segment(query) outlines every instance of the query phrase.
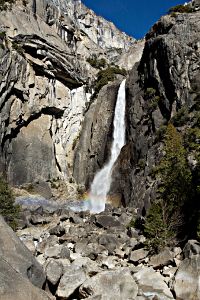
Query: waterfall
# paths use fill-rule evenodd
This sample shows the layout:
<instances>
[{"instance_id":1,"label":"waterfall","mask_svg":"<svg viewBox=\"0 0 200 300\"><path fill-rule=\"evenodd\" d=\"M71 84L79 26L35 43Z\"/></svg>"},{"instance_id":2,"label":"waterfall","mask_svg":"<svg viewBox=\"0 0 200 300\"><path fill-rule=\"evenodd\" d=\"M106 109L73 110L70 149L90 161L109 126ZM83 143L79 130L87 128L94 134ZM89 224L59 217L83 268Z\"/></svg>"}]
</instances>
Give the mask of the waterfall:
<instances>
[{"instance_id":1,"label":"waterfall","mask_svg":"<svg viewBox=\"0 0 200 300\"><path fill-rule=\"evenodd\" d=\"M111 182L112 178L112 168L120 153L121 149L125 143L125 86L126 80L123 80L119 88L115 109L114 122L113 140L111 148L111 155L109 160L107 164L96 174L92 183L91 188L89 194L89 199L87 205L87 207L91 212L98 213L105 210L106 197L110 189Z\"/></svg>"}]
</instances>

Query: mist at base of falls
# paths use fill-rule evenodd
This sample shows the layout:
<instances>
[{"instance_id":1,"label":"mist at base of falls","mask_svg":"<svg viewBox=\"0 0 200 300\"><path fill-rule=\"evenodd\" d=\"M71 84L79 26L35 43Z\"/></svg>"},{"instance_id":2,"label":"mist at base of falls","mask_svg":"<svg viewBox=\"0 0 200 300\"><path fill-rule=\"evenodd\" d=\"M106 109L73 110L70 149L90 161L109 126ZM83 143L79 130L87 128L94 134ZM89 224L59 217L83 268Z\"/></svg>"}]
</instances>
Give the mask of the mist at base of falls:
<instances>
[{"instance_id":1,"label":"mist at base of falls","mask_svg":"<svg viewBox=\"0 0 200 300\"><path fill-rule=\"evenodd\" d=\"M119 88L115 109L114 119L113 123L114 127L113 134L113 140L111 148L111 155L109 160L105 166L96 174L92 183L88 198L84 203L85 209L89 210L94 213L99 213L105 210L105 206L107 198L108 192L109 192L112 180L112 170L113 166L117 159L119 155L121 150L125 143L125 105L126 107L125 98L125 86L126 80L123 80Z\"/></svg>"}]
</instances>

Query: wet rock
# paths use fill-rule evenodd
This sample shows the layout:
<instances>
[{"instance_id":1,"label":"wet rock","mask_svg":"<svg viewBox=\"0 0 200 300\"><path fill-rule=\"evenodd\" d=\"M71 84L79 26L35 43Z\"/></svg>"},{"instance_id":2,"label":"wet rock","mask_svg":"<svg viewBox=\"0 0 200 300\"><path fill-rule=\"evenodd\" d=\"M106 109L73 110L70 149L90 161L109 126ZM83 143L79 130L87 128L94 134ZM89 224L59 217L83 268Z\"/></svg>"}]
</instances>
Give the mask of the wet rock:
<instances>
[{"instance_id":1,"label":"wet rock","mask_svg":"<svg viewBox=\"0 0 200 300\"><path fill-rule=\"evenodd\" d=\"M138 291L138 288L133 278L130 273L128 269L120 269L122 270L109 271L105 271L94 276L83 283L79 290L80 296L83 298L91 297L91 299L111 300L115 299L116 300L128 299L133 300L135 299Z\"/></svg>"},{"instance_id":2,"label":"wet rock","mask_svg":"<svg viewBox=\"0 0 200 300\"><path fill-rule=\"evenodd\" d=\"M87 278L85 273L83 269L79 268L80 269L77 269L73 266L66 268L58 286L58 288L56 292L56 295L64 300L64 299L68 299Z\"/></svg>"}]
</instances>

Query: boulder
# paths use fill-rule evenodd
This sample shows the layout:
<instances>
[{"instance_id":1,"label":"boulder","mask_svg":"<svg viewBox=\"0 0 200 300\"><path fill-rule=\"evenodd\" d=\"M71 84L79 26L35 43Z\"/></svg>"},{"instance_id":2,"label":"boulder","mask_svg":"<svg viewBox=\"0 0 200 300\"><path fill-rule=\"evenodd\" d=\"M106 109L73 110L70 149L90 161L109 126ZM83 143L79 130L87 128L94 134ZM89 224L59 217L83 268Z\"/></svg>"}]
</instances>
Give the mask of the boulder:
<instances>
[{"instance_id":1,"label":"boulder","mask_svg":"<svg viewBox=\"0 0 200 300\"><path fill-rule=\"evenodd\" d=\"M194 255L200 254L200 243L198 241L194 240L189 240L185 246L183 250L184 257L186 258L190 258Z\"/></svg>"},{"instance_id":2,"label":"boulder","mask_svg":"<svg viewBox=\"0 0 200 300\"><path fill-rule=\"evenodd\" d=\"M85 273L83 269L81 268L77 268L73 266L71 266L66 268L65 267L65 271L61 279L56 292L56 295L62 299L68 299L77 289L87 278Z\"/></svg>"},{"instance_id":3,"label":"boulder","mask_svg":"<svg viewBox=\"0 0 200 300\"><path fill-rule=\"evenodd\" d=\"M87 275L92 276L96 275L100 270L100 269L97 264L97 263L90 259L91 258L85 257L81 257L76 259L72 262L72 266L77 266L75 267L83 268L86 272Z\"/></svg>"},{"instance_id":4,"label":"boulder","mask_svg":"<svg viewBox=\"0 0 200 300\"><path fill-rule=\"evenodd\" d=\"M41 288L45 281L46 277L43 271L42 267L32 255L31 253L20 240L15 234L12 229L8 226L2 217L0 215L0 255L1 259L8 263L12 268L14 270L25 278L30 280L33 284Z\"/></svg>"},{"instance_id":5,"label":"boulder","mask_svg":"<svg viewBox=\"0 0 200 300\"><path fill-rule=\"evenodd\" d=\"M80 296L82 298L91 297L87 299L115 300L119 300L126 299L135 300L138 290L138 288L135 282L128 269L119 269L121 270L109 271L105 271L98 274L89 279L82 284L79 290Z\"/></svg>"},{"instance_id":6,"label":"boulder","mask_svg":"<svg viewBox=\"0 0 200 300\"><path fill-rule=\"evenodd\" d=\"M3 260L5 259L1 257L0 264L0 299L3 300L14 300L12 299L19 300L52 300L53 298L45 293L44 291L35 286L23 275L16 269L10 264L12 263L13 265L13 260L9 261ZM13 247L12 250L13 252Z\"/></svg>"},{"instance_id":7,"label":"boulder","mask_svg":"<svg viewBox=\"0 0 200 300\"><path fill-rule=\"evenodd\" d=\"M182 300L196 300L200 299L200 288L199 284L200 280L200 256L198 255L197 255L190 258L185 259L181 262L175 277L173 285L173 289L175 293L177 299Z\"/></svg>"},{"instance_id":8,"label":"boulder","mask_svg":"<svg viewBox=\"0 0 200 300\"><path fill-rule=\"evenodd\" d=\"M154 267L152 268L160 268L160 267L169 265L173 262L174 256L174 255L170 250L169 248L166 248L158 254L151 257L149 264L150 265Z\"/></svg>"},{"instance_id":9,"label":"boulder","mask_svg":"<svg viewBox=\"0 0 200 300\"><path fill-rule=\"evenodd\" d=\"M141 289L142 293L141 297L142 296L148 297L152 297L152 299L167 300L174 299L172 294L166 283L165 283L163 278L160 273L155 272L153 268L151 267L143 267L137 272L133 275L135 280L138 284L139 289Z\"/></svg>"},{"instance_id":10,"label":"boulder","mask_svg":"<svg viewBox=\"0 0 200 300\"><path fill-rule=\"evenodd\" d=\"M62 264L58 262L55 260L50 260L47 265L46 268L47 279L52 285L56 285L61 277L63 273L63 268Z\"/></svg>"},{"instance_id":11,"label":"boulder","mask_svg":"<svg viewBox=\"0 0 200 300\"><path fill-rule=\"evenodd\" d=\"M55 235L59 237L60 237L65 234L65 228L60 225L58 225L54 227L49 230L49 232L51 235Z\"/></svg>"},{"instance_id":12,"label":"boulder","mask_svg":"<svg viewBox=\"0 0 200 300\"><path fill-rule=\"evenodd\" d=\"M134 263L138 263L138 262L146 257L147 257L148 253L149 252L143 249L139 249L137 250L131 251L129 255L129 261Z\"/></svg>"},{"instance_id":13,"label":"boulder","mask_svg":"<svg viewBox=\"0 0 200 300\"><path fill-rule=\"evenodd\" d=\"M119 245L119 241L118 243L116 236L115 235L107 234L103 234L99 236L99 240L98 240L100 245L103 245L109 252L113 252Z\"/></svg>"},{"instance_id":14,"label":"boulder","mask_svg":"<svg viewBox=\"0 0 200 300\"><path fill-rule=\"evenodd\" d=\"M113 216L103 215L98 215L100 216L96 216L96 225L97 225L104 228L114 227L118 227L121 226L120 222L114 217Z\"/></svg>"}]
</instances>

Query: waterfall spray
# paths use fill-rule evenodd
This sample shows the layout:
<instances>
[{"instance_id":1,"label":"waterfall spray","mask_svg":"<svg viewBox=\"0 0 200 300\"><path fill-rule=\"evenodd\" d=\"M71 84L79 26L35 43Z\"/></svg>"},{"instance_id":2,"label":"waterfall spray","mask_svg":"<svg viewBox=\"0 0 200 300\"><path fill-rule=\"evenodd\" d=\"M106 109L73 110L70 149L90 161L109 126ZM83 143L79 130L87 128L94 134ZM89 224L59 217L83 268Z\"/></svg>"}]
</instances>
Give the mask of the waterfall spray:
<instances>
[{"instance_id":1,"label":"waterfall spray","mask_svg":"<svg viewBox=\"0 0 200 300\"><path fill-rule=\"evenodd\" d=\"M105 205L108 192L109 192L112 179L112 168L120 153L121 149L125 143L125 86L126 80L123 80L119 88L115 109L114 122L113 140L111 148L111 155L109 160L107 164L96 174L92 183L91 188L89 194L89 199L87 203L87 207L91 212L98 213L105 210Z\"/></svg>"}]
</instances>

